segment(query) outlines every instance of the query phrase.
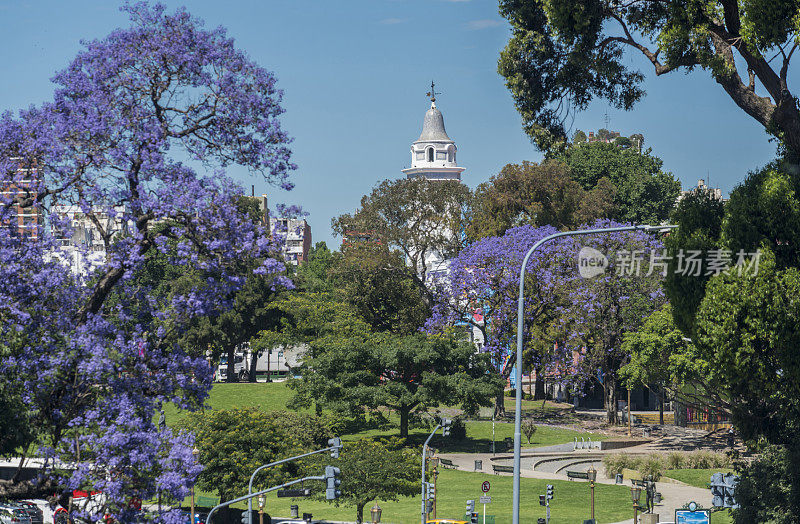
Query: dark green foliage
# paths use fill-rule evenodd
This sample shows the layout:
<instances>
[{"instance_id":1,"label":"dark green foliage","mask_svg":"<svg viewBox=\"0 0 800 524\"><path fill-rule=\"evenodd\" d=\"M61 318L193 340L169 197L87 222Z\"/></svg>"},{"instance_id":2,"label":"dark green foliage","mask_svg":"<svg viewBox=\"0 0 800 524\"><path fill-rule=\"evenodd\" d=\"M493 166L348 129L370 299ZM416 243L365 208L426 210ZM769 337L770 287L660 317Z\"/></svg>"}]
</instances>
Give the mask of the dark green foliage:
<instances>
[{"instance_id":1,"label":"dark green foliage","mask_svg":"<svg viewBox=\"0 0 800 524\"><path fill-rule=\"evenodd\" d=\"M418 331L430 315L430 308L426 300L427 296L419 287L413 274L413 270L406 265L403 256L398 252L389 251L385 245L365 242L356 242L344 247L341 254L329 272L345 299L366 322L376 331L388 331L401 334L410 334Z\"/></svg>"},{"instance_id":2,"label":"dark green foliage","mask_svg":"<svg viewBox=\"0 0 800 524\"><path fill-rule=\"evenodd\" d=\"M665 246L671 258L665 282L665 291L673 306L672 311L677 327L690 336L693 332L695 314L705 294L705 287L711 276L703 274L696 276L676 274L678 261L676 257L681 249L686 253L692 250L699 250L705 255L708 251L719 248L724 209L722 202L706 191L694 191L685 196L672 214L670 222L679 226L665 240Z\"/></svg>"},{"instance_id":3,"label":"dark green foliage","mask_svg":"<svg viewBox=\"0 0 800 524\"><path fill-rule=\"evenodd\" d=\"M199 451L199 462L205 467L198 479L198 487L211 491L218 490L222 501L246 493L249 478L253 471L261 465L325 446L328 438L332 437L331 419L312 415L277 411L268 413L251 408L245 409L217 410L191 413L180 426L193 431L196 437L196 446ZM264 488L298 477L303 465L295 461L264 470L258 477L253 486Z\"/></svg>"},{"instance_id":4,"label":"dark green foliage","mask_svg":"<svg viewBox=\"0 0 800 524\"><path fill-rule=\"evenodd\" d=\"M797 466L800 461L797 451L793 451L781 446L769 446L761 455L749 464L742 464L737 473L740 478L735 494L736 500L742 508L732 511L734 524L795 524L800 513L800 499L794 487L800 485L800 471Z\"/></svg>"},{"instance_id":5,"label":"dark green foliage","mask_svg":"<svg viewBox=\"0 0 800 524\"><path fill-rule=\"evenodd\" d=\"M723 230L723 238L728 247L735 253L741 250L753 252L764 243L774 252L778 265L782 267L800 266L800 175L791 174L778 162L773 162L762 169L750 173L746 180L732 191L728 202Z\"/></svg>"},{"instance_id":6,"label":"dark green foliage","mask_svg":"<svg viewBox=\"0 0 800 524\"><path fill-rule=\"evenodd\" d=\"M573 179L569 168L564 164L550 160L539 164L525 161L521 164L507 164L500 173L477 187L474 195L472 217L467 229L467 236L473 240L494 236L502 236L508 228L526 225L542 226L551 225L560 229L570 229L584 223L589 223L599 218L610 218L615 214L614 203L615 188L607 179L593 184L591 188L586 189Z\"/></svg>"},{"instance_id":7,"label":"dark green foliage","mask_svg":"<svg viewBox=\"0 0 800 524\"><path fill-rule=\"evenodd\" d=\"M298 289L311 292L328 292L334 290L335 284L330 275L330 271L336 262L340 255L330 250L324 241L315 244L309 251L308 258L303 263L298 266L297 271L296 285Z\"/></svg>"},{"instance_id":8,"label":"dark green foliage","mask_svg":"<svg viewBox=\"0 0 800 524\"><path fill-rule=\"evenodd\" d=\"M663 160L651 154L649 149L640 154L635 148L624 149L612 143L593 142L568 148L556 158L571 168L571 176L587 191L596 188L603 178L608 179L615 189L614 206L616 211L611 218L622 222L658 224L667 218L673 208L680 189L680 183L669 173L662 171Z\"/></svg>"},{"instance_id":9,"label":"dark green foliage","mask_svg":"<svg viewBox=\"0 0 800 524\"><path fill-rule=\"evenodd\" d=\"M396 439L379 440L362 439L354 442L346 443L338 460L318 460L314 475L319 474L326 464L334 465L341 470L341 497L332 502L337 505L355 506L357 524L363 522L365 506L374 500L395 501L401 496L413 496L419 494L419 450L404 449L402 440Z\"/></svg>"},{"instance_id":10,"label":"dark green foliage","mask_svg":"<svg viewBox=\"0 0 800 524\"><path fill-rule=\"evenodd\" d=\"M709 363L706 380L730 399L732 419L744 441L754 442L762 438L770 443L797 446L797 437L800 432L800 353L797 349L800 345L800 271L796 268L781 269L776 266L774 256L766 249L762 254L757 275L740 276L735 272L713 278L706 287L706 295L697 312L694 342L701 357Z\"/></svg>"},{"instance_id":11,"label":"dark green foliage","mask_svg":"<svg viewBox=\"0 0 800 524\"><path fill-rule=\"evenodd\" d=\"M797 15L800 4L797 0L713 0L625 2L614 0L500 0L500 13L511 24L511 37L499 57L498 67L522 117L523 129L540 149L552 152L564 149L568 124L595 99L603 100L613 107L628 110L646 94L641 87L644 76L634 64L639 62L625 57L625 51L641 56L657 77L681 69L688 71L701 69L718 83L722 92L796 155L800 152L800 109L788 78L792 78L790 65L798 34Z\"/></svg>"},{"instance_id":12,"label":"dark green foliage","mask_svg":"<svg viewBox=\"0 0 800 524\"><path fill-rule=\"evenodd\" d=\"M461 405L466 412L474 412L480 406L489 405L501 387L501 380L491 371L491 365L486 354L476 354L473 344L460 341L453 336L399 335L371 332L363 322L358 330L332 332L310 341L309 351L298 371L302 378L290 382L289 386L297 392L296 405L309 405L313 402L324 408L353 417L383 407L389 408L399 413L401 437L407 436L411 416L413 412L426 410L444 403Z\"/></svg>"},{"instance_id":13,"label":"dark green foliage","mask_svg":"<svg viewBox=\"0 0 800 524\"><path fill-rule=\"evenodd\" d=\"M462 441L466 439L467 434L466 425L463 416L458 416L454 418L453 417L450 429L450 438L456 441Z\"/></svg>"}]
</instances>

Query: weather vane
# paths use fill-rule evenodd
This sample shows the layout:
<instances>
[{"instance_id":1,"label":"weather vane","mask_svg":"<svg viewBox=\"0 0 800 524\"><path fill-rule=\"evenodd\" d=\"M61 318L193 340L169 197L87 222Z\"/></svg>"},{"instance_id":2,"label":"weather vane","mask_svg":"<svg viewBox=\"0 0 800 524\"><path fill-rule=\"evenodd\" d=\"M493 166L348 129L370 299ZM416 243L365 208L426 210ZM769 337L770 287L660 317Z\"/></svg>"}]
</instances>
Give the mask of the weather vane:
<instances>
[{"instance_id":1,"label":"weather vane","mask_svg":"<svg viewBox=\"0 0 800 524\"><path fill-rule=\"evenodd\" d=\"M431 101L431 102L435 102L436 98L435 98L437 94L441 94L440 92L436 92L434 88L435 88L435 85L433 81L431 83L431 89L427 94L426 92L426 96L430 97Z\"/></svg>"}]
</instances>

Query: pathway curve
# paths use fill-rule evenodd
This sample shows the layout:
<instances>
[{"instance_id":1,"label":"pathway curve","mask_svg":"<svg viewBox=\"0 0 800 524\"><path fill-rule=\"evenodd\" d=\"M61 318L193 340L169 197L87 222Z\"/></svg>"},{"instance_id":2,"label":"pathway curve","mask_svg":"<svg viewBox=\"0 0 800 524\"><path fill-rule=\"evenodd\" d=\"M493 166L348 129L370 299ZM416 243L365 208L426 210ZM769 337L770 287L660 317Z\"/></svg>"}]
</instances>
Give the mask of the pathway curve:
<instances>
[{"instance_id":1,"label":"pathway curve","mask_svg":"<svg viewBox=\"0 0 800 524\"><path fill-rule=\"evenodd\" d=\"M694 501L704 507L710 507L712 500L711 494L709 489L698 488L675 481L673 482L656 482L656 488L662 495L662 503L656 506L654 512L659 514L661 522L673 522L675 510L681 508L690 501ZM442 453L437 456L451 460L458 469L466 471L474 471L474 460L482 460L483 473L492 473L491 464L499 459L513 458L513 454L469 453ZM535 471L530 468L523 467L521 477L549 480L569 480L565 473L556 473L548 471ZM614 479L602 478L598 475L597 484L615 484ZM633 510L631 505L631 519L611 524L633 524ZM536 452L532 449L523 449L523 454ZM602 458L602 452L597 452L599 462Z\"/></svg>"}]
</instances>

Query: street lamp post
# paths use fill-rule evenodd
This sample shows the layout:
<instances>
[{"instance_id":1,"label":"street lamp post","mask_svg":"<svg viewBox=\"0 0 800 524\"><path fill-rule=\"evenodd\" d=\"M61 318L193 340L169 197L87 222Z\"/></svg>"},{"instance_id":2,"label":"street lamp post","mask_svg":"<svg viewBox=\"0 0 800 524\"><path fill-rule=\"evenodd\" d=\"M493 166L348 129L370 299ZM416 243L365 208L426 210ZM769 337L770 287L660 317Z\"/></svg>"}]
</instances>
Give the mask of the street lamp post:
<instances>
[{"instance_id":1,"label":"street lamp post","mask_svg":"<svg viewBox=\"0 0 800 524\"><path fill-rule=\"evenodd\" d=\"M438 473L439 458L433 460L434 464L433 471L432 470L435 497L433 501L433 518L436 519L437 509L437 494L438 494L436 486L439 472Z\"/></svg>"},{"instance_id":2,"label":"street lamp post","mask_svg":"<svg viewBox=\"0 0 800 524\"><path fill-rule=\"evenodd\" d=\"M266 498L264 494L260 495L259 495L258 499L259 515L259 524L263 524L263 512L266 500L265 501Z\"/></svg>"},{"instance_id":3,"label":"street lamp post","mask_svg":"<svg viewBox=\"0 0 800 524\"><path fill-rule=\"evenodd\" d=\"M638 520L638 510L639 508L638 503L640 499L641 493L641 488L638 486L631 486L631 498L633 502L634 516L633 523L637 524Z\"/></svg>"},{"instance_id":4,"label":"street lamp post","mask_svg":"<svg viewBox=\"0 0 800 524\"><path fill-rule=\"evenodd\" d=\"M522 390L523 333L524 297L524 275L528 260L537 248L549 241L561 237L637 230L650 232L676 228L676 225L653 226L649 225L637 225L608 228L603 228L561 232L550 235L538 241L529 249L524 258L521 266L518 304L517 321L515 377L516 390L514 444L513 507L512 524L520 524L520 484L521 462L521 424Z\"/></svg>"},{"instance_id":5,"label":"street lamp post","mask_svg":"<svg viewBox=\"0 0 800 524\"><path fill-rule=\"evenodd\" d=\"M370 509L372 524L379 524L381 519L382 509L378 504L377 501L374 506Z\"/></svg>"},{"instance_id":6,"label":"street lamp post","mask_svg":"<svg viewBox=\"0 0 800 524\"><path fill-rule=\"evenodd\" d=\"M449 433L449 428L452 422L448 419L442 419L441 424L437 424L435 428L426 440L423 446L421 472L421 491L422 497L421 505L422 503L421 514L421 524L426 524L427 519L426 490L426 458L428 443L440 428L443 428L443 436L447 436Z\"/></svg>"},{"instance_id":7,"label":"street lamp post","mask_svg":"<svg viewBox=\"0 0 800 524\"><path fill-rule=\"evenodd\" d=\"M270 463L260 466L253 471L249 480L248 489L248 495L252 494L252 487L254 479L257 473L262 470L277 465L324 452L331 451L333 458L338 458L338 453L342 446L340 438L336 437L328 440L329 447L292 457ZM248 497L248 515L251 515L252 509L252 499ZM247 520L252 520L249 516Z\"/></svg>"},{"instance_id":8,"label":"street lamp post","mask_svg":"<svg viewBox=\"0 0 800 524\"><path fill-rule=\"evenodd\" d=\"M194 482L191 487L191 499L190 520L190 524L195 524L195 495ZM195 460L199 454L197 447L193 447L192 454Z\"/></svg>"},{"instance_id":9,"label":"street lamp post","mask_svg":"<svg viewBox=\"0 0 800 524\"><path fill-rule=\"evenodd\" d=\"M595 490L595 482L597 474L597 470L591 464L589 470L587 471L590 488L590 517L594 522L595 516L595 498L594 494Z\"/></svg>"}]
</instances>

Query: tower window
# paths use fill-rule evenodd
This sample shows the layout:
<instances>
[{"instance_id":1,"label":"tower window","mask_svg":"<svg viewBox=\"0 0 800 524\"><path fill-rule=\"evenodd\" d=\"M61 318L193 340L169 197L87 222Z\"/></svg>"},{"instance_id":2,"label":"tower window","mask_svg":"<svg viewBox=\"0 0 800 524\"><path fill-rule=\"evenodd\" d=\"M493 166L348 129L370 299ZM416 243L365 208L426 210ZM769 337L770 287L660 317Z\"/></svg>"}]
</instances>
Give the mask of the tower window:
<instances>
[{"instance_id":1,"label":"tower window","mask_svg":"<svg viewBox=\"0 0 800 524\"><path fill-rule=\"evenodd\" d=\"M427 151L427 161L429 162L433 162L434 160L434 149L432 148L428 148Z\"/></svg>"}]
</instances>

